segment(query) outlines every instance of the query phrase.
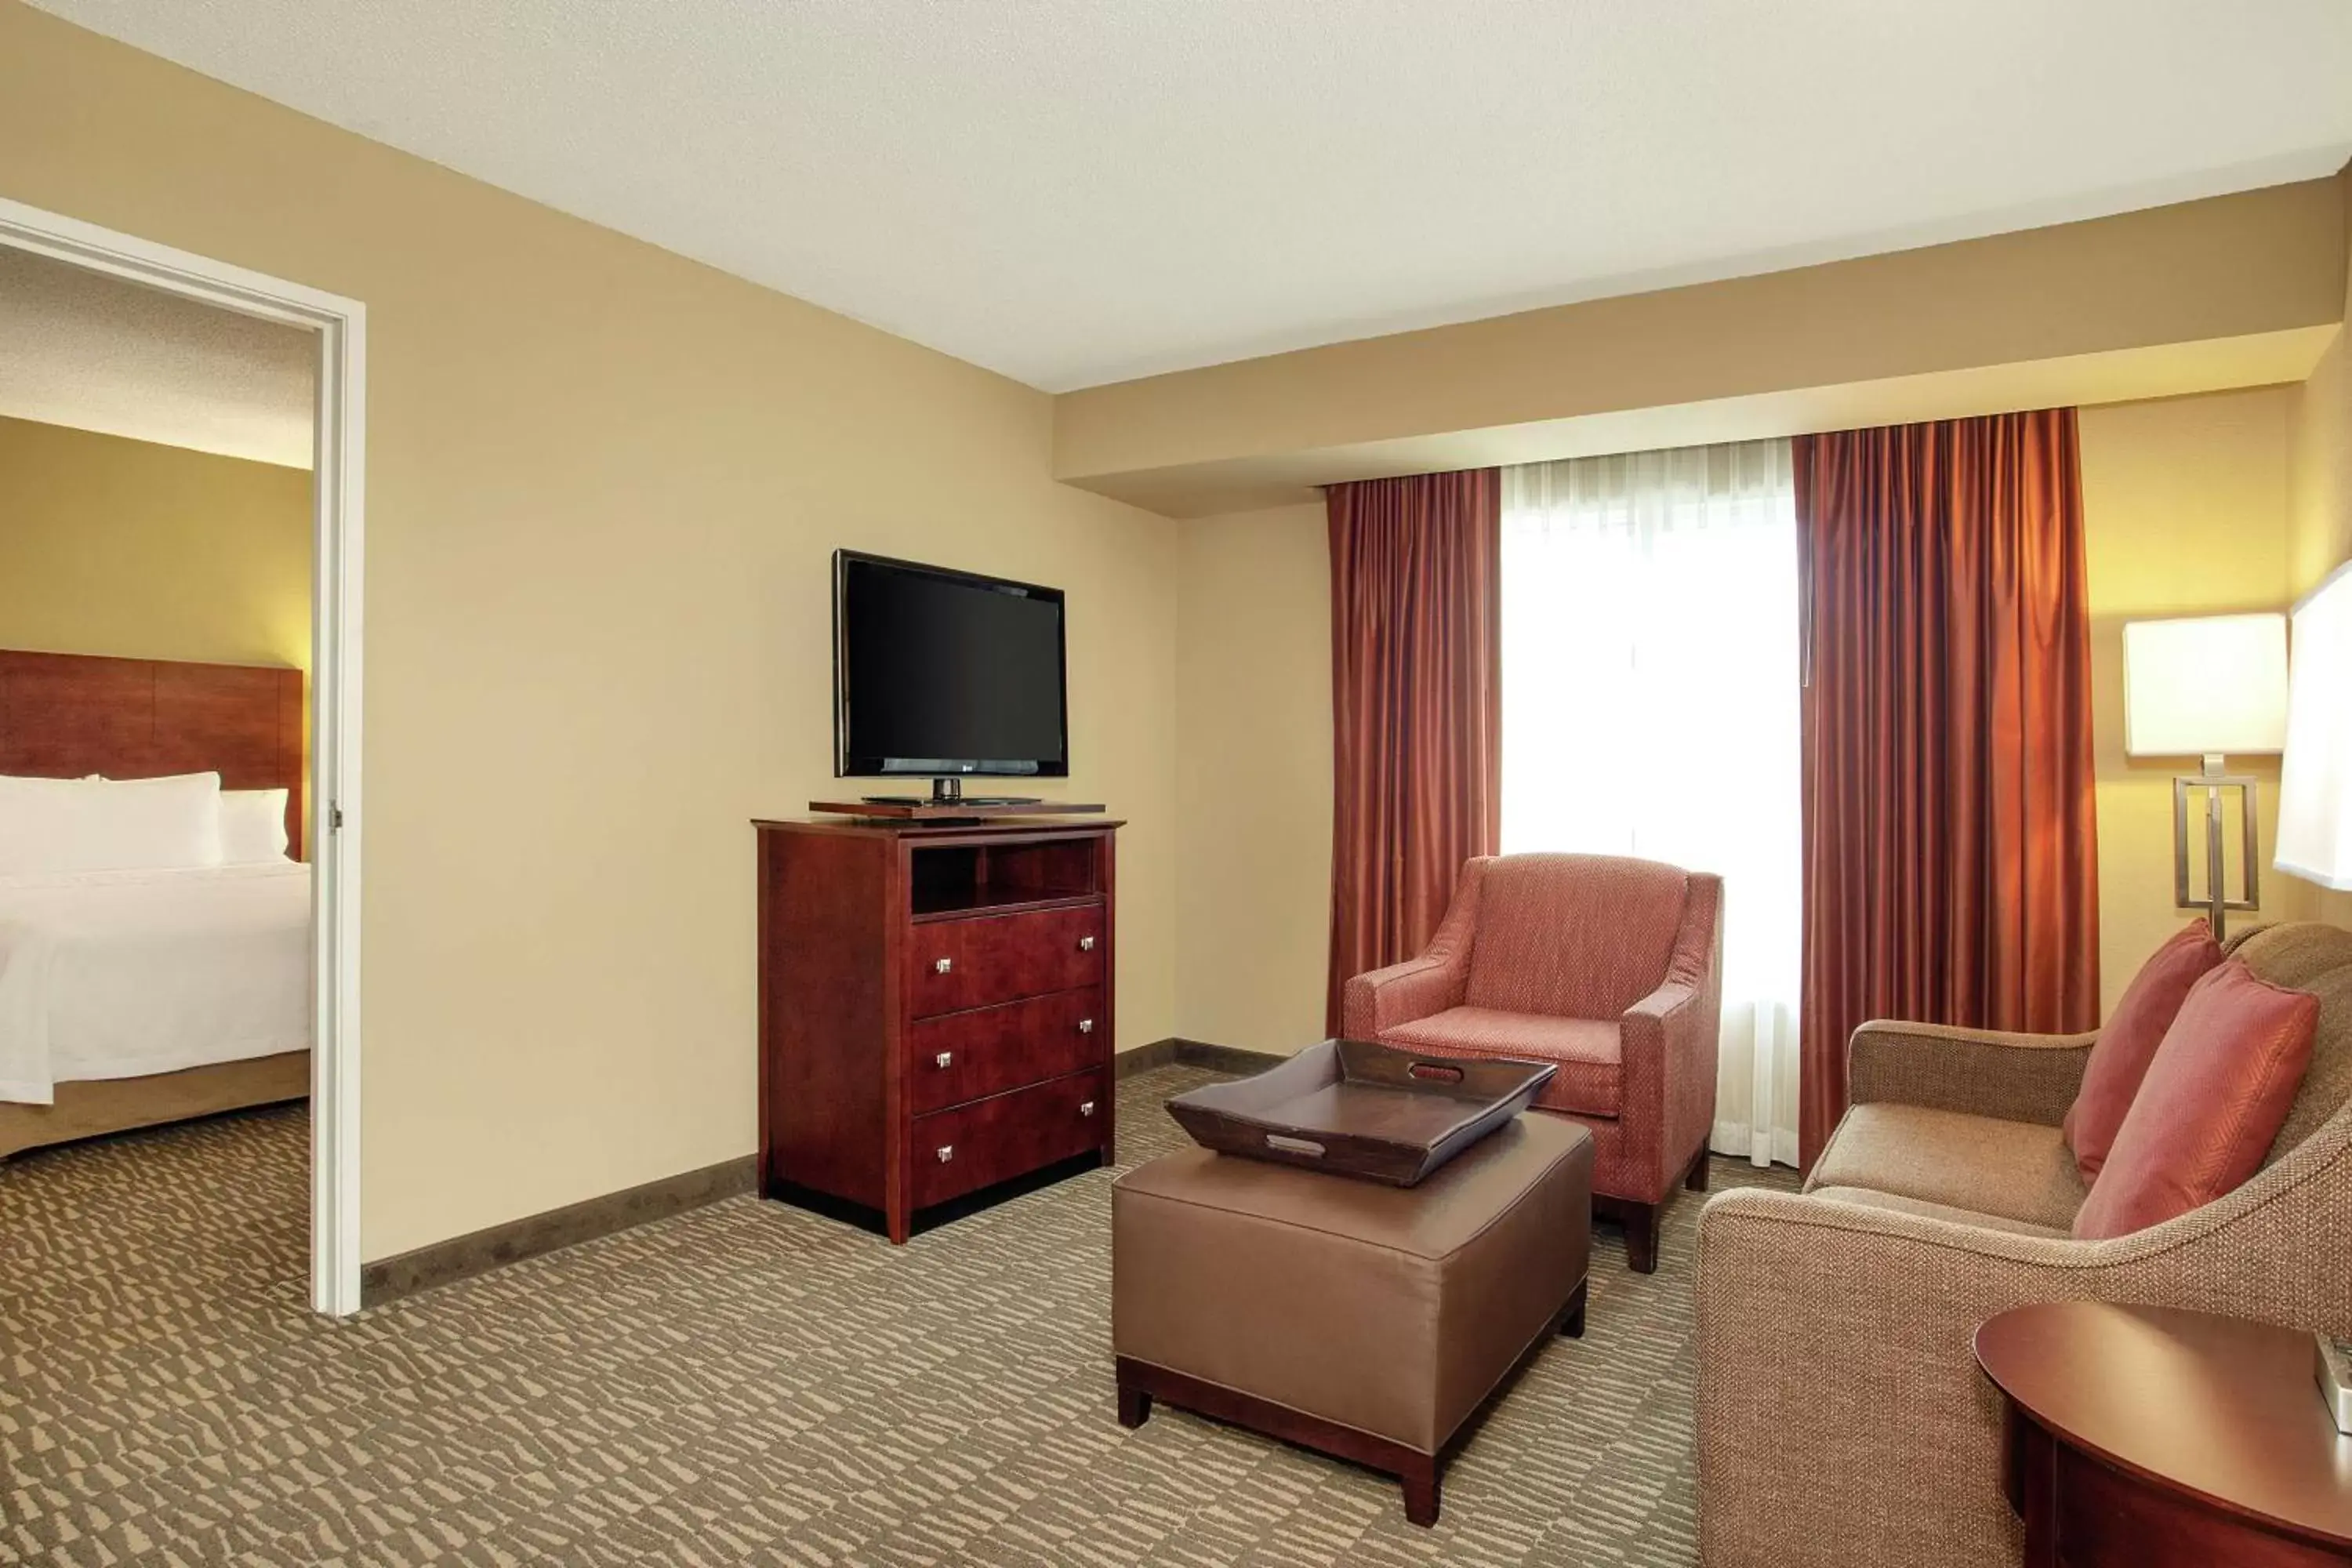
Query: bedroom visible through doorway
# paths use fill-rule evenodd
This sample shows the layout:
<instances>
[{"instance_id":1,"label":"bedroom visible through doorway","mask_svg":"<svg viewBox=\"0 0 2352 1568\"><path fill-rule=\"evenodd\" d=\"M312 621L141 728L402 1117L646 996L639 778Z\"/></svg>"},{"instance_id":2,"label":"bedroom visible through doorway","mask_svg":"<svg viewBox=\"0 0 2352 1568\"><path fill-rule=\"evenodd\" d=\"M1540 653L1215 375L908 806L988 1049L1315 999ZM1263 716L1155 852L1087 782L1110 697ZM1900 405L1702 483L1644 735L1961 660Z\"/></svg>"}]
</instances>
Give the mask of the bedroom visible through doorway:
<instances>
[{"instance_id":1,"label":"bedroom visible through doorway","mask_svg":"<svg viewBox=\"0 0 2352 1568\"><path fill-rule=\"evenodd\" d=\"M220 1248L249 1260L257 1291L298 1291L330 1313L356 1309L356 718L360 310L357 305L0 202L0 1211L50 1242L181 1251L199 1268ZM245 1252L263 1231L280 1245ZM233 1186L236 1207L209 1212Z\"/></svg>"}]
</instances>

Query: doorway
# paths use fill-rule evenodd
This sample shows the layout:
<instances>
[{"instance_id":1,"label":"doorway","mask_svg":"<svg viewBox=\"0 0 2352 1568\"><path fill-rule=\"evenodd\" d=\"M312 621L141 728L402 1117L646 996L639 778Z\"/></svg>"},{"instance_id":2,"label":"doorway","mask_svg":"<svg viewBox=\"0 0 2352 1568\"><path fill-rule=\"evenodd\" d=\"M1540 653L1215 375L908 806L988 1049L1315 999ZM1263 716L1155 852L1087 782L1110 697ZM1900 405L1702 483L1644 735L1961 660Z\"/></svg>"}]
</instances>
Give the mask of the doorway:
<instances>
[{"instance_id":1,"label":"doorway","mask_svg":"<svg viewBox=\"0 0 2352 1568\"><path fill-rule=\"evenodd\" d=\"M316 350L312 509L310 733L300 828L311 857L310 1300L314 1310L341 1317L359 1310L361 874L362 828L361 754L364 443L365 310L362 303L0 198L0 245L313 335Z\"/></svg>"}]
</instances>

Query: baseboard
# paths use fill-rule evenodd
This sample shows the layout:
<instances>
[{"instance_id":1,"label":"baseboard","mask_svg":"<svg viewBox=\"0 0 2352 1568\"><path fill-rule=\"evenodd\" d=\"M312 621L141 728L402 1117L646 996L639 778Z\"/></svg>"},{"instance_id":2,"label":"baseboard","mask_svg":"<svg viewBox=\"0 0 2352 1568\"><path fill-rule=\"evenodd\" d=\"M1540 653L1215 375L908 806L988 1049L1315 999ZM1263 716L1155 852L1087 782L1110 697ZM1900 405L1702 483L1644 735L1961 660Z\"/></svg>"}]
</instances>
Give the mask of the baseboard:
<instances>
[{"instance_id":1,"label":"baseboard","mask_svg":"<svg viewBox=\"0 0 2352 1568\"><path fill-rule=\"evenodd\" d=\"M757 1159L749 1155L500 1225L363 1265L362 1271L362 1307L373 1307L524 1259L612 1234L755 1189Z\"/></svg>"},{"instance_id":2,"label":"baseboard","mask_svg":"<svg viewBox=\"0 0 2352 1568\"><path fill-rule=\"evenodd\" d=\"M1115 1079L1122 1080L1137 1074L1173 1064L1178 1058L1179 1041L1171 1037L1158 1040L1140 1047L1117 1053L1114 1060Z\"/></svg>"},{"instance_id":3,"label":"baseboard","mask_svg":"<svg viewBox=\"0 0 2352 1568\"><path fill-rule=\"evenodd\" d=\"M1122 1079L1166 1066L1180 1064L1238 1075L1260 1073L1287 1059L1285 1056L1171 1037L1118 1054L1115 1063L1116 1078Z\"/></svg>"},{"instance_id":4,"label":"baseboard","mask_svg":"<svg viewBox=\"0 0 2352 1568\"><path fill-rule=\"evenodd\" d=\"M1181 1064L1238 1075L1250 1075L1266 1070L1288 1059L1286 1056L1187 1039L1175 1041L1175 1058Z\"/></svg>"},{"instance_id":5,"label":"baseboard","mask_svg":"<svg viewBox=\"0 0 2352 1568\"><path fill-rule=\"evenodd\" d=\"M680 1213L756 1188L756 1156L748 1156L504 1224L364 1265L362 1271L362 1306L376 1306L516 1262ZM1253 1074L1279 1064L1285 1057L1171 1037L1117 1055L1114 1066L1118 1079L1177 1063L1239 1075Z\"/></svg>"}]
</instances>

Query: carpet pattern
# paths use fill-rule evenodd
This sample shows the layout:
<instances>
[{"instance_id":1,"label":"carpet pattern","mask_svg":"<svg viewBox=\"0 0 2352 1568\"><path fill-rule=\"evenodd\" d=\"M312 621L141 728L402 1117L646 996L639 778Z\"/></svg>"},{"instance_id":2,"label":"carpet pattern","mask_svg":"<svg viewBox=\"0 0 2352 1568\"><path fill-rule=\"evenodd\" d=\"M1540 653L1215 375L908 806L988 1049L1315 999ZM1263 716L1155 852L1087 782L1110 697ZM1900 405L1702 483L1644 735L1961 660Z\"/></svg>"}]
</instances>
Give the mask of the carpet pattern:
<instances>
[{"instance_id":1,"label":"carpet pattern","mask_svg":"<svg viewBox=\"0 0 2352 1568\"><path fill-rule=\"evenodd\" d=\"M303 1309L305 1115L280 1108L34 1153L0 1166L0 1563L109 1563L1242 1564L1681 1564L1695 1561L1692 1270L1697 1200L1674 1205L1656 1276L1629 1274L1613 1228L1597 1234L1588 1336L1549 1344L1448 1471L1440 1526L1410 1528L1390 1481L1163 1407L1132 1434L1115 1424L1108 1338L1108 1172L1088 1173L920 1236L905 1248L803 1212L742 1196L332 1323ZM1121 1085L1120 1150L1140 1161L1181 1141L1158 1102L1213 1075L1174 1066ZM1717 1160L1717 1183L1794 1179Z\"/></svg>"}]
</instances>

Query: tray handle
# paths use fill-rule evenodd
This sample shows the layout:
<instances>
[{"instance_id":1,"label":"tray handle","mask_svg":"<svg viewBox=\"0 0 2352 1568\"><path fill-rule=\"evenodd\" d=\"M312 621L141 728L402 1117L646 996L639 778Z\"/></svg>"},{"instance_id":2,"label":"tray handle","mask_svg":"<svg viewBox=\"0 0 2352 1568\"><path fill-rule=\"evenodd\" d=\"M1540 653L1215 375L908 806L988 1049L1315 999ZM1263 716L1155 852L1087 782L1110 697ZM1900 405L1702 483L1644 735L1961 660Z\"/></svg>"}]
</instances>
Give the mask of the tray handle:
<instances>
[{"instance_id":1,"label":"tray handle","mask_svg":"<svg viewBox=\"0 0 2352 1568\"><path fill-rule=\"evenodd\" d=\"M1324 1144L1310 1140L1270 1132L1263 1135L1268 1147L1286 1152L1318 1158L1321 1157L1327 1152Z\"/></svg>"},{"instance_id":2,"label":"tray handle","mask_svg":"<svg viewBox=\"0 0 2352 1568\"><path fill-rule=\"evenodd\" d=\"M1448 1063L1417 1060L1408 1065L1407 1071L1412 1078L1426 1081L1458 1083L1464 1079L1465 1072L1460 1067Z\"/></svg>"}]
</instances>

